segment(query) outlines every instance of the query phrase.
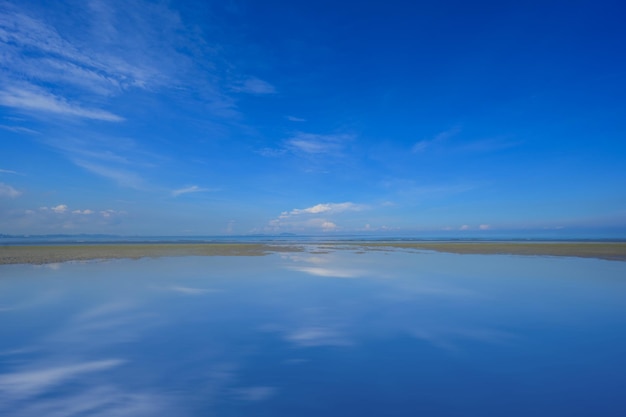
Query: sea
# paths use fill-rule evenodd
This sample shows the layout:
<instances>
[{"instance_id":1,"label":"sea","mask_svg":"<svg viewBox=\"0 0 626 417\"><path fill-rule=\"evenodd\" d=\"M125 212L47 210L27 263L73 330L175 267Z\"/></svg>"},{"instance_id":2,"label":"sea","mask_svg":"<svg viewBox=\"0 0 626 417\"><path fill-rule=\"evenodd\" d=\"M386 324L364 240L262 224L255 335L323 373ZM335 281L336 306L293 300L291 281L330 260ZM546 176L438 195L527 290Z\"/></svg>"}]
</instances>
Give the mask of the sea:
<instances>
[{"instance_id":1,"label":"sea","mask_svg":"<svg viewBox=\"0 0 626 417\"><path fill-rule=\"evenodd\" d=\"M366 249L355 245L327 244L321 239L275 236L271 242L301 242L302 251L253 256L174 257L71 262L42 265L0 265L0 416L16 417L263 416L283 417L334 416L626 416L626 262L564 257L500 255L462 255L410 249ZM248 241L268 242L267 237L248 237ZM108 241L104 237L89 240L88 244ZM76 243L59 237L56 244ZM39 244L30 237L21 244Z\"/></svg>"}]
</instances>

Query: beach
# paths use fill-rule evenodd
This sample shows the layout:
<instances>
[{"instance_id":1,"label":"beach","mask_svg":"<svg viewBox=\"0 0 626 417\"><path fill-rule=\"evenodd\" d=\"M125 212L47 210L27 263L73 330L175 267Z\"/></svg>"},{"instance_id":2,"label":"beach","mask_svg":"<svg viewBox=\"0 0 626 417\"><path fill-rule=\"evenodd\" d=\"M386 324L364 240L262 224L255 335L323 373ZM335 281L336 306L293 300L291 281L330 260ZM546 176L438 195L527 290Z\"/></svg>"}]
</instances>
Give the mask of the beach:
<instances>
[{"instance_id":1,"label":"beach","mask_svg":"<svg viewBox=\"0 0 626 417\"><path fill-rule=\"evenodd\" d=\"M12 245L0 246L0 264L42 264L103 259L130 259L189 256L259 256L279 252L302 252L307 245L300 244L230 243L207 243L189 244L185 243L133 244L114 243L116 244ZM544 256L558 256L592 258L620 261L626 261L626 243L622 242L414 242L363 242L359 241L343 242L336 242L315 243L319 249L350 249L360 251L373 251L398 249L443 252L461 254L474 254Z\"/></svg>"}]
</instances>

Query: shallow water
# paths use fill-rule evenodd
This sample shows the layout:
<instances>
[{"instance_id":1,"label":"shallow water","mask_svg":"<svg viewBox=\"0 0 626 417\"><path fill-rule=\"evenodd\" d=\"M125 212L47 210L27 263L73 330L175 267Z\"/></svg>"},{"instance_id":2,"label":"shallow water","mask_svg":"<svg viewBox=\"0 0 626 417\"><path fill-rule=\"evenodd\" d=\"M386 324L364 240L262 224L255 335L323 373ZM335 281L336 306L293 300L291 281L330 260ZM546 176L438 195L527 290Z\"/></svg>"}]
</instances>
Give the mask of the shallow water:
<instances>
[{"instance_id":1,"label":"shallow water","mask_svg":"<svg viewBox=\"0 0 626 417\"><path fill-rule=\"evenodd\" d=\"M59 264L43 266L12 265L0 266L0 416L417 416L505 415L510 416L626 416L626 263L591 259L449 254L427 252L334 250L320 254L313 245L308 252L257 257L188 257Z\"/></svg>"}]
</instances>

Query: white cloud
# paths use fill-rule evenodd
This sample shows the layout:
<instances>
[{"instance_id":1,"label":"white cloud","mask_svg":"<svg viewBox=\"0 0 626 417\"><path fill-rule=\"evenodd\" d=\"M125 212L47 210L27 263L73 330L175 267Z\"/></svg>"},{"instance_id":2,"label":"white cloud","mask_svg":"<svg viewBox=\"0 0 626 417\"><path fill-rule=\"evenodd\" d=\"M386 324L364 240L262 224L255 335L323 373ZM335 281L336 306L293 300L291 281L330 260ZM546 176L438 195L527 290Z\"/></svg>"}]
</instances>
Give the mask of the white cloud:
<instances>
[{"instance_id":1,"label":"white cloud","mask_svg":"<svg viewBox=\"0 0 626 417\"><path fill-rule=\"evenodd\" d=\"M480 230L488 230L490 229L490 225L486 224L481 224L479 227Z\"/></svg>"},{"instance_id":2,"label":"white cloud","mask_svg":"<svg viewBox=\"0 0 626 417\"><path fill-rule=\"evenodd\" d=\"M94 214L94 211L93 211L89 209L85 209L85 210L74 210L73 209L72 214L86 215L89 215Z\"/></svg>"},{"instance_id":3,"label":"white cloud","mask_svg":"<svg viewBox=\"0 0 626 417\"><path fill-rule=\"evenodd\" d=\"M335 223L325 220L321 223L321 227L323 231L333 231L337 229L338 229L338 227Z\"/></svg>"},{"instance_id":4,"label":"white cloud","mask_svg":"<svg viewBox=\"0 0 626 417\"><path fill-rule=\"evenodd\" d=\"M106 210L104 210L100 211L100 215L104 218L110 218L117 215L122 215L126 214L126 212L118 210L108 209Z\"/></svg>"},{"instance_id":5,"label":"white cloud","mask_svg":"<svg viewBox=\"0 0 626 417\"><path fill-rule=\"evenodd\" d=\"M7 184L4 183L0 183L0 197L13 198L19 197L22 193L22 192L17 190L11 186Z\"/></svg>"},{"instance_id":6,"label":"white cloud","mask_svg":"<svg viewBox=\"0 0 626 417\"><path fill-rule=\"evenodd\" d=\"M49 209L56 213L61 214L65 213L68 209L68 206L63 204L61 204L54 207L52 207Z\"/></svg>"},{"instance_id":7,"label":"white cloud","mask_svg":"<svg viewBox=\"0 0 626 417\"><path fill-rule=\"evenodd\" d=\"M306 119L293 116L286 116L286 117L289 121L296 122L306 122Z\"/></svg>"},{"instance_id":8,"label":"white cloud","mask_svg":"<svg viewBox=\"0 0 626 417\"><path fill-rule=\"evenodd\" d=\"M269 83L263 80L259 79L255 77L250 77L242 82L238 85L233 88L234 91L257 95L272 94L276 93L275 87Z\"/></svg>"},{"instance_id":9,"label":"white cloud","mask_svg":"<svg viewBox=\"0 0 626 417\"><path fill-rule=\"evenodd\" d=\"M342 203L321 203L314 206L302 209L294 209L289 212L285 212L281 214L281 218L291 216L307 214L334 213L339 213L349 211L360 211L366 209L367 207L363 205L357 204L350 202L346 202Z\"/></svg>"},{"instance_id":10,"label":"white cloud","mask_svg":"<svg viewBox=\"0 0 626 417\"><path fill-rule=\"evenodd\" d=\"M468 225L463 225L458 229L463 231L470 230L470 226Z\"/></svg>"},{"instance_id":11,"label":"white cloud","mask_svg":"<svg viewBox=\"0 0 626 417\"><path fill-rule=\"evenodd\" d=\"M36 209L27 209L15 213L14 219L22 227L27 227L33 230L41 230L47 233L66 232L71 231L74 233L80 232L89 233L101 233L114 227L122 223L127 214L124 210L85 208L75 208L71 207L66 204L58 204L54 206L42 206Z\"/></svg>"},{"instance_id":12,"label":"white cloud","mask_svg":"<svg viewBox=\"0 0 626 417\"><path fill-rule=\"evenodd\" d=\"M208 188L204 188L194 185L192 186L186 187L172 191L172 195L175 197L185 194L191 193L204 192L208 192L217 191L214 189Z\"/></svg>"},{"instance_id":13,"label":"white cloud","mask_svg":"<svg viewBox=\"0 0 626 417\"><path fill-rule=\"evenodd\" d=\"M0 91L0 105L15 108L21 110L29 110L82 118L114 122L124 121L122 117L103 110L84 108L79 105L70 103L62 97L56 96L50 93L42 91L37 91L33 88L29 89L13 87L10 87Z\"/></svg>"},{"instance_id":14,"label":"white cloud","mask_svg":"<svg viewBox=\"0 0 626 417\"><path fill-rule=\"evenodd\" d=\"M368 209L368 206L349 202L342 203L322 203L306 208L282 212L277 218L270 221L268 225L267 231L277 232L282 230L301 231L311 230L316 231L332 232L340 229L340 225L326 217L331 216L335 216L347 212L354 212ZM325 217L317 217L321 215Z\"/></svg>"},{"instance_id":15,"label":"white cloud","mask_svg":"<svg viewBox=\"0 0 626 417\"><path fill-rule=\"evenodd\" d=\"M12 170L0 169L0 173L7 174L17 174L15 175L19 174L17 172Z\"/></svg>"}]
</instances>

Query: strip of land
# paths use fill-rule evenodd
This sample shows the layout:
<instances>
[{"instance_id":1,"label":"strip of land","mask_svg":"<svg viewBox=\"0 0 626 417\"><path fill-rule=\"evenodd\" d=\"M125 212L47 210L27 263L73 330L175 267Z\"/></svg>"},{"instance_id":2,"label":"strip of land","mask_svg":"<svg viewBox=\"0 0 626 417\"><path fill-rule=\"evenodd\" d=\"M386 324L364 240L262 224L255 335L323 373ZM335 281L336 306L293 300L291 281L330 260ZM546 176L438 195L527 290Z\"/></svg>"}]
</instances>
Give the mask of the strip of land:
<instances>
[{"instance_id":1,"label":"strip of land","mask_svg":"<svg viewBox=\"0 0 626 417\"><path fill-rule=\"evenodd\" d=\"M28 245L0 246L0 264L45 264L72 261L81 261L103 259L136 259L148 257L208 256L260 256L280 252L301 252L306 244L288 244L274 245L258 243L209 243L193 244L169 243L167 244L99 244L77 245ZM476 242L332 242L313 245L330 249L386 250L408 249L413 250L428 250L460 254L502 254L540 256L560 256L594 258L609 260L626 261L626 242Z\"/></svg>"},{"instance_id":2,"label":"strip of land","mask_svg":"<svg viewBox=\"0 0 626 417\"><path fill-rule=\"evenodd\" d=\"M359 243L359 246L370 249L400 248L405 249L425 250L461 254L499 254L541 256L558 256L592 258L596 258L608 260L626 261L626 242L371 242Z\"/></svg>"},{"instance_id":3,"label":"strip of land","mask_svg":"<svg viewBox=\"0 0 626 417\"><path fill-rule=\"evenodd\" d=\"M202 244L187 244L171 243L169 244L99 244L77 245L30 245L0 246L0 264L45 264L72 261L82 261L102 259L121 259L125 258L132 259L164 257L193 256L261 256L275 252L298 251L298 247L277 246L265 244L224 244L220 243Z\"/></svg>"}]
</instances>

